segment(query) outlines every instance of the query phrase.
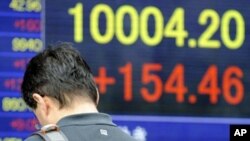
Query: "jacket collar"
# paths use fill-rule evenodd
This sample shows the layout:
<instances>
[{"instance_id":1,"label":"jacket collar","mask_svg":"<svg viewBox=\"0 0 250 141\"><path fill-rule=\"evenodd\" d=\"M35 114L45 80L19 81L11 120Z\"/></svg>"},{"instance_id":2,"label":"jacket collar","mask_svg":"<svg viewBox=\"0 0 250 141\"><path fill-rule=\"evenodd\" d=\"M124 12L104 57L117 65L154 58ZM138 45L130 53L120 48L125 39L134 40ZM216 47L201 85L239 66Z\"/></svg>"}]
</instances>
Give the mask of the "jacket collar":
<instances>
[{"instance_id":1,"label":"jacket collar","mask_svg":"<svg viewBox=\"0 0 250 141\"><path fill-rule=\"evenodd\" d=\"M85 114L80 114L70 115L65 117L60 120L59 121L57 124L58 125L61 127L65 126L78 125L76 126L83 125L105 125L116 126L112 121L111 117L109 115L102 113L83 113Z\"/></svg>"}]
</instances>

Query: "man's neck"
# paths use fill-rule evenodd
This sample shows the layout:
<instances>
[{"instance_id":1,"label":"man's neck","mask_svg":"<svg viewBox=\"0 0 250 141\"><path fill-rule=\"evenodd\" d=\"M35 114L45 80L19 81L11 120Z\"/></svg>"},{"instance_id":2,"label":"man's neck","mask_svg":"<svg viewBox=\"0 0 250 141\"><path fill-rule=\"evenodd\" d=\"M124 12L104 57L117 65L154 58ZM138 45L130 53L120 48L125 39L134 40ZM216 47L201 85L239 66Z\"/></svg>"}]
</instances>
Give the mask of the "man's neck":
<instances>
[{"instance_id":1,"label":"man's neck","mask_svg":"<svg viewBox=\"0 0 250 141\"><path fill-rule=\"evenodd\" d=\"M89 103L91 102L87 103L83 102L84 103L77 103L73 104L69 107L65 107L61 109L53 111L55 112L54 117L54 121L52 122L56 123L61 119L67 116L78 114L89 113L98 113L98 111L95 104L93 103Z\"/></svg>"}]
</instances>

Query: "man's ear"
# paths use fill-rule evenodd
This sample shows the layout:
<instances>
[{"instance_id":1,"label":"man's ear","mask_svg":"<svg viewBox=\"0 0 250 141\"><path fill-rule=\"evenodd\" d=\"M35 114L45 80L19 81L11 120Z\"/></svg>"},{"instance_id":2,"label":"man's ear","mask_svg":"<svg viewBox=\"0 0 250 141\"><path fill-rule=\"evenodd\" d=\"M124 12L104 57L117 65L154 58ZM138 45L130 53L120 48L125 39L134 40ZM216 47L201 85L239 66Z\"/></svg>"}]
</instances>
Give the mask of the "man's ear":
<instances>
[{"instance_id":1,"label":"man's ear","mask_svg":"<svg viewBox=\"0 0 250 141\"><path fill-rule=\"evenodd\" d=\"M36 93L35 92L32 96L33 98L37 103L37 108L38 108L44 112L47 113L47 107L46 102L42 96Z\"/></svg>"},{"instance_id":2,"label":"man's ear","mask_svg":"<svg viewBox=\"0 0 250 141\"><path fill-rule=\"evenodd\" d=\"M97 97L96 102L96 106L98 106L100 97L99 91L97 87L96 86Z\"/></svg>"},{"instance_id":3,"label":"man's ear","mask_svg":"<svg viewBox=\"0 0 250 141\"><path fill-rule=\"evenodd\" d=\"M35 114L39 121L41 125L45 125L49 123L48 120L48 110L47 106L48 107L44 98L45 97L43 97L40 95L36 93L35 92L32 96L35 101L36 101L37 105L35 110L34 111Z\"/></svg>"},{"instance_id":4,"label":"man's ear","mask_svg":"<svg viewBox=\"0 0 250 141\"><path fill-rule=\"evenodd\" d=\"M40 104L44 103L43 97L40 95L36 93L35 93L32 95L33 99L38 103L36 104Z\"/></svg>"}]
</instances>

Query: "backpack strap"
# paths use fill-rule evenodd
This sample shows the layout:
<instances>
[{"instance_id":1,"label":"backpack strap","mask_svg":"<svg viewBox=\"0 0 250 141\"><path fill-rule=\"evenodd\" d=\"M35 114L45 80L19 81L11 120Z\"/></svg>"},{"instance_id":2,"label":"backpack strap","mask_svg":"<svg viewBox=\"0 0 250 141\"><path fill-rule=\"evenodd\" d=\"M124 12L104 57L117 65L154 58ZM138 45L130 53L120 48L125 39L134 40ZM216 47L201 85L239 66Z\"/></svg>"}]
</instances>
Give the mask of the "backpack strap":
<instances>
[{"instance_id":1,"label":"backpack strap","mask_svg":"<svg viewBox=\"0 0 250 141\"><path fill-rule=\"evenodd\" d=\"M39 135L41 137L46 141L68 141L68 139L60 129L57 125L52 124L48 124L50 125L47 125L41 128L41 130L37 132L33 133L33 135Z\"/></svg>"}]
</instances>

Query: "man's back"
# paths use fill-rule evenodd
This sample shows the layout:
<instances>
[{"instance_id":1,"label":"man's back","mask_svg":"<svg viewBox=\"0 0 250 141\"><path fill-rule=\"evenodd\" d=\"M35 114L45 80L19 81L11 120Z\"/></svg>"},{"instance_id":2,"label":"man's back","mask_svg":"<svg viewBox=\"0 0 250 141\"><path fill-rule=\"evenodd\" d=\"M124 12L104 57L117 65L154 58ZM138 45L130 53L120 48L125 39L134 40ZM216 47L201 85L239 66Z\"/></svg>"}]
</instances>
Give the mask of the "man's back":
<instances>
[{"instance_id":1,"label":"man's back","mask_svg":"<svg viewBox=\"0 0 250 141\"><path fill-rule=\"evenodd\" d=\"M108 115L100 113L93 113L89 114L80 114L76 115L68 116L59 121L58 124L63 133L65 134L69 141L135 141L135 139L134 139L125 133L116 126ZM43 140L37 135L33 136L32 136L25 140L26 141L36 141Z\"/></svg>"}]
</instances>

